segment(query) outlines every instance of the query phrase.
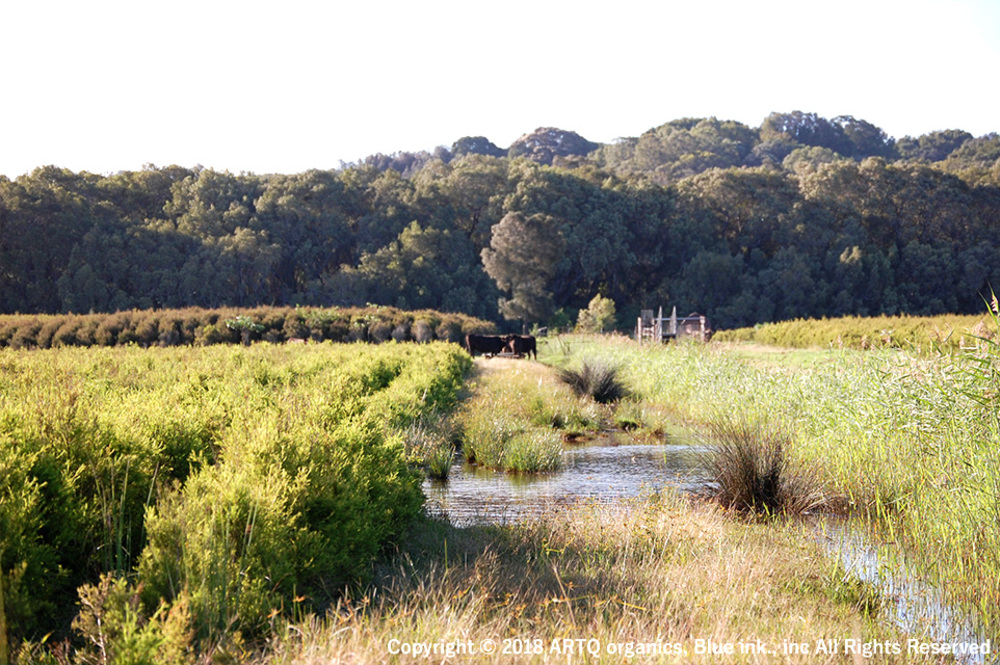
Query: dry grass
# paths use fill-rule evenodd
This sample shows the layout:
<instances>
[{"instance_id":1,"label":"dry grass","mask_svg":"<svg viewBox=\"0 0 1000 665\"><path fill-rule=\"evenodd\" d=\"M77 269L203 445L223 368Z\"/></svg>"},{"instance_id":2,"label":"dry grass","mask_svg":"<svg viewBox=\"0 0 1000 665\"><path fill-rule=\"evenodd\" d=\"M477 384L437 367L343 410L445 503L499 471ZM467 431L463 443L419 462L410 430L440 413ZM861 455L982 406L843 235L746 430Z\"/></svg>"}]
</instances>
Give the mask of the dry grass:
<instances>
[{"instance_id":1,"label":"dry grass","mask_svg":"<svg viewBox=\"0 0 1000 665\"><path fill-rule=\"evenodd\" d=\"M814 643L821 638L893 639L890 631L876 628L859 608L871 606L871 597L862 586L843 582L841 572L828 562L795 523L750 524L726 519L718 509L688 504L673 496L656 496L615 508L585 504L520 526L456 529L433 523L422 528L420 537L381 574L381 583L362 598L342 603L326 618L309 617L286 628L260 662L303 665L336 663L415 662L536 663L549 662L624 662L625 657L607 652L608 643L678 643L687 653L636 657L628 662L719 662L719 657L694 654L695 639L735 644L760 640L778 653L766 656L740 653L724 657L726 662L851 662L851 657L785 656L779 649L784 640ZM471 643L477 646L488 639L511 646L527 639L530 651L541 645L541 652L426 658L390 652L390 646L401 643ZM581 659L550 652L554 641L566 638L598 640L601 653Z\"/></svg>"}]
</instances>

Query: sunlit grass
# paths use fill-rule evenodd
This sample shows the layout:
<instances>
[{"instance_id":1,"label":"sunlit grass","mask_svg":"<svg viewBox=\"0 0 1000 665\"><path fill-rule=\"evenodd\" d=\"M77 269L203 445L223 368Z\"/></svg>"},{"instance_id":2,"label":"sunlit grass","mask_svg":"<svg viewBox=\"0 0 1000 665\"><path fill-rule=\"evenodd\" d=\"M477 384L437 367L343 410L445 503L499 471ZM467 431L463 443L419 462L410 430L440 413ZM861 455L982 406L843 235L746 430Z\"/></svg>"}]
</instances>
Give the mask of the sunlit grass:
<instances>
[{"instance_id":1,"label":"sunlit grass","mask_svg":"<svg viewBox=\"0 0 1000 665\"><path fill-rule=\"evenodd\" d=\"M631 343L604 344L570 340L582 355L625 367L627 384L649 409L656 409L708 437L708 425L718 413L740 414L752 421L771 422L790 435L784 453L789 463L813 473L827 496L839 500L839 507L883 525L911 562L919 562L921 573L938 581L954 602L979 610L989 626L1000 627L1000 511L1000 424L997 417L998 355L995 343L982 342L977 350L957 355L918 355L896 349L863 352L846 350L813 351L809 358L752 352L748 357L728 344L641 346Z\"/></svg>"},{"instance_id":2,"label":"sunlit grass","mask_svg":"<svg viewBox=\"0 0 1000 665\"><path fill-rule=\"evenodd\" d=\"M399 555L379 572L379 583L363 597L342 603L332 614L287 625L260 662L303 665L336 662L427 662L423 657L389 651L402 643L497 642L498 652L461 659L479 663L618 662L663 663L716 662L721 658L734 663L776 662L813 663L816 656L734 654L730 656L694 655L695 639L734 644L759 640L775 651L787 640L812 643L821 638L903 639L872 620L873 594L865 585L847 580L842 569L824 558L800 527L791 522L763 525L731 520L709 505L693 506L669 493L636 500L616 507L580 504L520 525L457 529L429 522ZM630 643L680 644L678 654L641 655L629 660L607 652L607 644ZM571 658L550 652L552 643L563 638L593 640L601 645L600 654ZM542 651L503 652L504 640L543 644ZM844 653L823 662L853 662ZM910 655L904 662L934 662Z\"/></svg>"},{"instance_id":3,"label":"sunlit grass","mask_svg":"<svg viewBox=\"0 0 1000 665\"><path fill-rule=\"evenodd\" d=\"M495 470L514 472L544 472L559 468L562 438L575 436L602 427L605 417L598 405L578 397L557 379L550 368L539 363L495 358L475 361L477 370L470 387L473 396L456 412L455 421L462 432L463 454L467 460Z\"/></svg>"}]
</instances>

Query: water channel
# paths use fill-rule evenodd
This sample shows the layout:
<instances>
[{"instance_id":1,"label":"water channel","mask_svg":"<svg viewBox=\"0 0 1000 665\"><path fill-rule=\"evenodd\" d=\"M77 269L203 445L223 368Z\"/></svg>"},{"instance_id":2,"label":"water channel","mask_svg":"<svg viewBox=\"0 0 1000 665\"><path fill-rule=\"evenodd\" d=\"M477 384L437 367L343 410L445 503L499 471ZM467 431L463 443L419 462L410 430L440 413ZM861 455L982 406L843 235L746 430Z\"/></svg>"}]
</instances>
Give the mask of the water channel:
<instances>
[{"instance_id":1,"label":"water channel","mask_svg":"<svg viewBox=\"0 0 1000 665\"><path fill-rule=\"evenodd\" d=\"M584 501L611 503L669 487L692 493L704 487L706 479L700 462L705 449L689 437L671 436L662 442L652 443L621 432L608 432L583 445L565 447L562 468L556 473L527 475L502 474L457 461L447 481L424 481L428 513L445 517L456 527L493 523L513 523L558 507ZM966 656L955 660L961 663L999 663L1000 644L972 619L947 605L938 589L913 575L898 556L888 556L885 546L878 545L850 520L817 518L814 533L828 555L839 560L848 573L878 588L885 601L886 619L908 634L926 641L981 644L992 638L992 656Z\"/></svg>"},{"instance_id":2,"label":"water channel","mask_svg":"<svg viewBox=\"0 0 1000 665\"><path fill-rule=\"evenodd\" d=\"M491 523L509 523L538 514L553 507L583 500L612 503L620 499L640 496L644 492L657 491L669 485L693 492L704 482L699 471L699 455L703 450L691 441L672 438L663 443L636 443L628 434L607 432L584 444L567 446L563 453L563 467L557 473L520 475L499 473L457 461L446 481L426 481L424 486L429 514L447 517L455 526Z\"/></svg>"}]
</instances>

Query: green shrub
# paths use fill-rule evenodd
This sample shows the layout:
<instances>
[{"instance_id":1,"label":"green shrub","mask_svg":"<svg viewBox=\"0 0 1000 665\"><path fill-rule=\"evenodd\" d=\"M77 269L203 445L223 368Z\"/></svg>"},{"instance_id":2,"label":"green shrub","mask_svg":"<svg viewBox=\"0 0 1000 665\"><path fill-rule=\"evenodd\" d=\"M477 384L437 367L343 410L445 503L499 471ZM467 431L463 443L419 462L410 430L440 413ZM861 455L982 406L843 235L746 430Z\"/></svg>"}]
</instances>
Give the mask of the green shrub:
<instances>
[{"instance_id":1,"label":"green shrub","mask_svg":"<svg viewBox=\"0 0 1000 665\"><path fill-rule=\"evenodd\" d=\"M76 661L87 664L102 665L106 663L137 665L158 665L165 663L181 665L194 662L190 614L184 597L168 611L162 606L150 617L143 611L138 592L123 578L102 573L98 583L84 585L79 589L80 611L73 621L73 629L84 639L83 646L76 652Z\"/></svg>"},{"instance_id":2,"label":"green shrub","mask_svg":"<svg viewBox=\"0 0 1000 665\"><path fill-rule=\"evenodd\" d=\"M230 443L230 452L221 464L204 468L179 491L158 504L147 518L149 543L143 554L139 569L147 602L172 601L181 590L189 592L192 612L202 637L224 633L238 616L238 629L258 633L266 627L269 611L289 604L293 595L306 596L310 606L321 607L345 587L367 579L372 558L389 538L395 537L419 511L423 500L419 476L405 465L402 444L385 440L378 424L364 419L345 423L332 432L303 427L278 437L270 426L247 433L244 441Z\"/></svg>"},{"instance_id":3,"label":"green shrub","mask_svg":"<svg viewBox=\"0 0 1000 665\"><path fill-rule=\"evenodd\" d=\"M145 601L128 634L137 635L152 625L161 597L173 613L182 598L188 598L192 625L204 636L235 628L260 631L272 609L291 608L303 595L316 608L348 586L366 578L372 557L406 526L423 504L419 471L410 467L398 429L451 408L472 361L458 346L443 344L409 345L391 343L375 347L323 345L190 348L55 349L28 353L0 350L0 562L10 636L31 640L68 627L75 589L106 572L136 580Z\"/></svg>"}]
</instances>

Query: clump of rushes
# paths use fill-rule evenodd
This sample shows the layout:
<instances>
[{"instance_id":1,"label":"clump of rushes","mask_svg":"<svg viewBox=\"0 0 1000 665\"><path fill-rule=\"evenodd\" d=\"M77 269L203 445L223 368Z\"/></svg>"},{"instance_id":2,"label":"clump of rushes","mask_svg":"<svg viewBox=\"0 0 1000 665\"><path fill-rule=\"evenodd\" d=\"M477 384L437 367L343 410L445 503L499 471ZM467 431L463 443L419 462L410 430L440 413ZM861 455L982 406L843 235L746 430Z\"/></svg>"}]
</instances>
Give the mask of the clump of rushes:
<instances>
[{"instance_id":1,"label":"clump of rushes","mask_svg":"<svg viewBox=\"0 0 1000 665\"><path fill-rule=\"evenodd\" d=\"M514 437L524 433L525 427L517 422L515 418L503 411L489 411L477 409L468 414L464 422L463 447L466 460L492 469L507 470L505 465L507 445Z\"/></svg>"},{"instance_id":2,"label":"clump of rushes","mask_svg":"<svg viewBox=\"0 0 1000 665\"><path fill-rule=\"evenodd\" d=\"M628 391L621 377L621 369L616 365L600 361L590 361L584 360L579 369L565 368L559 370L558 374L560 379L569 386L578 396L588 396L600 404L608 404L617 402L628 396Z\"/></svg>"},{"instance_id":3,"label":"clump of rushes","mask_svg":"<svg viewBox=\"0 0 1000 665\"><path fill-rule=\"evenodd\" d=\"M403 437L406 447L408 459L423 469L428 477L435 479L442 480L448 477L454 458L455 448L452 441L452 433L449 422L445 420L440 420L432 424L420 421L413 424L404 432Z\"/></svg>"},{"instance_id":4,"label":"clump of rushes","mask_svg":"<svg viewBox=\"0 0 1000 665\"><path fill-rule=\"evenodd\" d=\"M709 490L712 497L724 507L741 512L765 515L805 513L822 505L824 500L814 481L806 473L791 469L787 456L787 450L793 440L790 433L778 426L741 416L717 415L708 424L713 442L707 454L706 466L712 481Z\"/></svg>"},{"instance_id":5,"label":"clump of rushes","mask_svg":"<svg viewBox=\"0 0 1000 665\"><path fill-rule=\"evenodd\" d=\"M558 469L561 463L562 439L560 434L552 430L534 428L514 436L508 443L503 463L504 470L509 472L530 473L548 472Z\"/></svg>"}]
</instances>

